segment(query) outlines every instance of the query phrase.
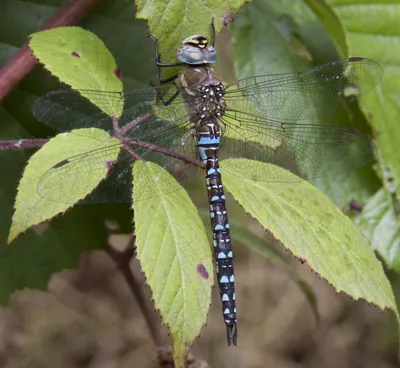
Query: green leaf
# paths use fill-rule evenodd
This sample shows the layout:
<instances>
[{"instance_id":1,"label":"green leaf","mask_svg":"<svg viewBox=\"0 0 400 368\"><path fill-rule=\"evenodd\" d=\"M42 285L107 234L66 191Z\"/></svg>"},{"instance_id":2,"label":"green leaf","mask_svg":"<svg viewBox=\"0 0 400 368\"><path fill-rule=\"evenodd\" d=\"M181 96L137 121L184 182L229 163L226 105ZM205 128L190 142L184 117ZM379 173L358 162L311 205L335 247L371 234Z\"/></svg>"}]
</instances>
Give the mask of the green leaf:
<instances>
[{"instance_id":1,"label":"green leaf","mask_svg":"<svg viewBox=\"0 0 400 368\"><path fill-rule=\"evenodd\" d=\"M330 176L320 177L309 181L331 199L339 208L343 209L350 201L355 200L358 202L363 203L367 202L370 197L381 187L381 183L373 171L370 165L368 165L360 169L341 174L334 177Z\"/></svg>"},{"instance_id":2,"label":"green leaf","mask_svg":"<svg viewBox=\"0 0 400 368\"><path fill-rule=\"evenodd\" d=\"M400 111L398 100L400 89L398 81L400 70L399 51L397 46L400 40L400 29L397 19L392 15L397 13L399 2L374 1L373 12L371 12L371 3L353 0L330 0L325 2L340 21L345 35L349 56L362 56L374 59L381 64L385 71L384 77L378 88L367 95L360 102L361 109L371 122L376 133L376 144L379 149L379 156L380 172L383 179L387 172L393 177L391 181L383 180L387 193L380 191L372 197L362 215L356 220L366 235L370 237L373 248L377 250L390 268L399 269L399 254L398 239L400 235L399 213L397 200L391 196L400 189L400 159L397 153L400 134L398 127L398 118ZM319 13L322 23L326 24L327 20L325 13Z\"/></svg>"},{"instance_id":3,"label":"green leaf","mask_svg":"<svg viewBox=\"0 0 400 368\"><path fill-rule=\"evenodd\" d=\"M379 0L374 2L373 11L369 2L361 2L357 0L330 0L326 2L342 23L349 48L349 56L361 56L373 59L380 63L385 71L384 77L376 91L368 94L360 103L361 108L373 125L378 137L376 142L381 154L381 166L392 170L396 183L398 193L400 188L400 157L397 152L400 139L400 131L398 127L398 117L400 113L400 107L398 103L398 97L400 93L400 87L398 81L400 69L398 42L400 42L400 28L398 19L392 15L397 13L399 3ZM326 20L322 15L321 19L325 24Z\"/></svg>"},{"instance_id":4,"label":"green leaf","mask_svg":"<svg viewBox=\"0 0 400 368\"><path fill-rule=\"evenodd\" d=\"M240 223L230 220L232 240L237 241L245 245L250 249L259 253L265 258L273 263L283 267L291 278L303 293L310 306L317 321L319 321L319 316L318 312L316 295L314 293L310 284L300 277L300 276L294 269L292 264L288 259L283 257L278 251L275 246L269 243L264 239L256 235L246 226L242 223Z\"/></svg>"},{"instance_id":5,"label":"green leaf","mask_svg":"<svg viewBox=\"0 0 400 368\"><path fill-rule=\"evenodd\" d=\"M377 260L367 240L351 221L318 190L306 182L284 184L268 182L257 182L230 174L227 170L234 170L238 171L238 167L246 167L246 160L231 160L222 161L221 166L224 170L224 178L225 186L234 197L244 208L252 216L265 228L272 232L275 237L297 257L302 257L312 269L323 277L334 286L337 291L343 291L355 299L362 298L377 305L382 309L388 308L394 311L397 318L399 318L392 290L383 270L382 264ZM264 170L274 165L259 163L260 169Z\"/></svg>"},{"instance_id":6,"label":"green leaf","mask_svg":"<svg viewBox=\"0 0 400 368\"><path fill-rule=\"evenodd\" d=\"M250 249L259 253L266 259L275 264L282 266L289 266L288 260L278 251L274 245L266 241L266 239L260 237L254 234L245 224L230 220L231 232L232 239L245 245Z\"/></svg>"},{"instance_id":7,"label":"green leaf","mask_svg":"<svg viewBox=\"0 0 400 368\"><path fill-rule=\"evenodd\" d=\"M232 44L236 73L239 78L248 77L252 75L301 71L318 64L325 63L339 58L328 34L320 21L305 2L294 2L290 0L285 0L266 2L262 0L254 0L251 5L241 11L240 16L232 25ZM377 191L380 185L370 164L367 168L351 172L347 172L342 175L318 178L312 182L339 206L344 207L352 198L362 202ZM348 108L339 110L319 118L315 123L353 127L364 131L367 124L362 114L355 109ZM255 135L252 139L256 142L259 137ZM267 23L262 19L268 19Z\"/></svg>"},{"instance_id":8,"label":"green leaf","mask_svg":"<svg viewBox=\"0 0 400 368\"><path fill-rule=\"evenodd\" d=\"M199 334L202 326L205 323L211 300L211 288L213 284L213 273L211 249L203 224L193 204L185 191L175 191L169 194L143 201L135 201L135 193L146 191L148 186L154 187L153 191L157 192L159 186L172 187L177 185L172 177L166 173L159 181L157 177L160 167L153 163L138 161L134 166L133 172L134 184L134 196L133 207L135 219L137 255L152 291L156 307L160 312L163 320L169 327L173 337L175 367L183 366L184 360L193 341ZM149 180L141 180L144 176Z\"/></svg>"},{"instance_id":9,"label":"green leaf","mask_svg":"<svg viewBox=\"0 0 400 368\"><path fill-rule=\"evenodd\" d=\"M305 69L309 65L307 58L302 54L299 55L292 51L292 46L291 42L294 36L295 23L292 18L284 18L277 12L273 8L271 3L263 1L255 1L249 6L242 10L239 17L232 26L232 43L235 68L237 77L242 78L248 77L253 75L286 72Z\"/></svg>"},{"instance_id":10,"label":"green leaf","mask_svg":"<svg viewBox=\"0 0 400 368\"><path fill-rule=\"evenodd\" d=\"M252 4L241 11L239 16L232 25L232 45L237 78L243 78L253 75L300 71L309 67L335 60L339 58L328 34L320 21L305 2L294 2L290 0L276 0L268 2L261 0L253 0Z\"/></svg>"},{"instance_id":11,"label":"green leaf","mask_svg":"<svg viewBox=\"0 0 400 368\"><path fill-rule=\"evenodd\" d=\"M12 224L8 240L10 242L30 227L41 223L68 209L75 203L84 198L94 190L102 179L106 176L109 170L108 162L116 161L120 150L119 141L110 137L108 133L98 129L91 128L87 129L74 130L69 133L62 133L53 138L30 158L18 187ZM95 149L102 149L102 157L89 155L85 158L84 153ZM108 151L103 149L108 147Z\"/></svg>"},{"instance_id":12,"label":"green leaf","mask_svg":"<svg viewBox=\"0 0 400 368\"><path fill-rule=\"evenodd\" d=\"M285 39L289 44L293 43L293 39L299 39L304 45L307 51L300 53L291 47L290 52L302 56L312 63L311 64L316 65L328 62L340 58L330 35L320 20L305 1L297 2L294 3L292 0L275 0L270 3L274 11L275 22L280 23L281 32ZM283 54L279 56L282 58L290 56ZM290 18L284 22L281 22L287 18ZM257 2L261 0L253 0ZM273 57L273 54L268 57Z\"/></svg>"},{"instance_id":13,"label":"green leaf","mask_svg":"<svg viewBox=\"0 0 400 368\"><path fill-rule=\"evenodd\" d=\"M61 81L70 85L73 89L80 90L80 93L110 116L121 116L123 108L123 99L117 101L112 107L109 101L104 101L101 96L97 97L92 93L86 93L85 90L120 92L124 89L119 74L119 70L113 57L104 44L95 34L77 27L60 27L53 29L47 30L36 33L32 35L29 45L35 57L54 75L58 77Z\"/></svg>"},{"instance_id":14,"label":"green leaf","mask_svg":"<svg viewBox=\"0 0 400 368\"><path fill-rule=\"evenodd\" d=\"M285 257L278 251L274 245L270 243L263 237L257 236L254 232L250 230L247 223L245 222L236 221L230 218L231 236L235 241L235 243L238 242L247 246L251 249L263 255L265 259L269 260L272 263L278 265L284 265L288 266L290 264ZM212 232L208 225L210 221L209 214L208 210L203 209L199 211L199 212L202 219L204 223L206 223L210 233Z\"/></svg>"},{"instance_id":15,"label":"green leaf","mask_svg":"<svg viewBox=\"0 0 400 368\"><path fill-rule=\"evenodd\" d=\"M0 157L0 172L8 174L0 176L0 303L3 307L9 302L9 298L15 291L28 288L46 290L49 280L53 274L67 268L76 268L82 253L89 250L106 248L109 233L104 226L105 219L113 219L126 228L126 221L122 222L124 214L127 219L132 213L127 207L115 206L76 206L73 211L69 211L36 229L29 230L22 236L13 241L11 246L6 245L12 214L12 208L17 192L16 184L20 178L28 157L28 153L21 150L2 151ZM4 108L0 106L0 119L2 128L0 134L1 139L8 139L19 135L28 136L27 132L23 131L18 123L8 115Z\"/></svg>"},{"instance_id":16,"label":"green leaf","mask_svg":"<svg viewBox=\"0 0 400 368\"><path fill-rule=\"evenodd\" d=\"M316 0L306 0L307 3L319 17L323 21L325 28L329 33L336 45L336 48L341 58L343 58L349 55L347 41L344 29L337 15L324 1Z\"/></svg>"},{"instance_id":17,"label":"green leaf","mask_svg":"<svg viewBox=\"0 0 400 368\"><path fill-rule=\"evenodd\" d=\"M400 237L399 220L396 216L392 201L395 199L390 197L386 190L382 188L367 202L363 209L361 214L355 217L354 221L359 227L367 238L371 241L373 247L384 260L388 268L398 271L400 270Z\"/></svg>"},{"instance_id":18,"label":"green leaf","mask_svg":"<svg viewBox=\"0 0 400 368\"><path fill-rule=\"evenodd\" d=\"M303 293L309 303L317 322L319 319L316 297L310 285L303 279L300 276L295 270L291 261L279 252L275 245L269 242L265 238L254 233L249 227L247 222L233 220L231 217L229 221L231 228L231 236L234 244L243 244L251 250L261 254L262 256L273 264L277 265L283 268ZM209 212L205 210L200 210L200 215L203 221L208 224L209 222Z\"/></svg>"},{"instance_id":19,"label":"green leaf","mask_svg":"<svg viewBox=\"0 0 400 368\"><path fill-rule=\"evenodd\" d=\"M251 0L224 0L216 2L212 0L199 1L197 0L136 0L137 8L137 17L148 21L150 33L158 39L159 43L159 52L163 62L171 63L176 62L176 51L183 39L194 34L206 36L210 41L212 33L212 28L211 26L213 19L217 35L221 31L223 24L228 22L235 18L236 14L241 7Z\"/></svg>"}]
</instances>

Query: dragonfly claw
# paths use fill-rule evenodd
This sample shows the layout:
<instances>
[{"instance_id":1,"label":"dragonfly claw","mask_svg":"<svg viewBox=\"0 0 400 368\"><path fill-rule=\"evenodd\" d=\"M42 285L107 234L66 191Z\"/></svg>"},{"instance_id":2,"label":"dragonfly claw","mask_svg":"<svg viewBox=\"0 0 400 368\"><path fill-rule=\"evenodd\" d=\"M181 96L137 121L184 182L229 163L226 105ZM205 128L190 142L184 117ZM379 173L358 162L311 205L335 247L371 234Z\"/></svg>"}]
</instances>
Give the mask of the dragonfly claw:
<instances>
[{"instance_id":1,"label":"dragonfly claw","mask_svg":"<svg viewBox=\"0 0 400 368\"><path fill-rule=\"evenodd\" d=\"M226 324L227 340L228 346L232 345L231 344L231 343L236 346L237 344L237 324L235 323L233 324Z\"/></svg>"}]
</instances>

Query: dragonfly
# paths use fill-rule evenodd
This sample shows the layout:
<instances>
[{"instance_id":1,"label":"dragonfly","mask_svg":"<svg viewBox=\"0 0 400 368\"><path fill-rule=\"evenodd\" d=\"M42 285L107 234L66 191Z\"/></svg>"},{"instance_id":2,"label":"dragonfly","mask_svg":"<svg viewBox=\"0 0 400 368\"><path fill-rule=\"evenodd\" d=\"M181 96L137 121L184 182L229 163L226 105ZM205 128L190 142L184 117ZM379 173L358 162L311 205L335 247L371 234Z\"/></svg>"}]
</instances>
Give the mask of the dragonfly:
<instances>
[{"instance_id":1,"label":"dragonfly","mask_svg":"<svg viewBox=\"0 0 400 368\"><path fill-rule=\"evenodd\" d=\"M237 179L249 178L255 181L284 183L335 175L359 168L375 158L375 147L370 137L352 128L316 124L303 122L332 112L344 104L354 101L377 85L382 77L383 71L380 65L374 61L363 57L352 57L318 66L301 72L253 76L225 85L211 66L218 60L213 37L210 43L205 36L193 35L184 39L177 51L177 62L165 63L161 61L156 41L156 59L160 84L152 88L120 92L58 90L49 93L38 99L33 108L33 112L37 119L62 131L94 126L108 130L118 138L122 153L119 161L110 164L109 180L103 189L115 201L124 200L123 196L128 190L120 190L124 182L131 182L131 178L124 179L125 168L139 160L151 161L159 164L160 170L155 179L162 179L165 172L173 173L179 184L169 184L156 189L151 185L135 196L135 200L144 200L173 192L196 178L199 171L205 172L217 278L228 345L237 344L237 317L233 258L229 222L219 159L240 158L240 165L225 169L236 175ZM79 186L79 173L83 170L104 170L105 149L100 148L74 155L50 168L40 179L37 190L40 196L49 200L68 203L68 195L60 196L63 178L74 176ZM122 103L124 107L123 114L116 119L117 113L106 114L89 101L98 101L110 111ZM162 68L182 66L178 74L162 80ZM146 176L139 173L139 180L156 180ZM94 159L99 162L98 167L88 166ZM267 171L259 162L270 163Z\"/></svg>"}]
</instances>

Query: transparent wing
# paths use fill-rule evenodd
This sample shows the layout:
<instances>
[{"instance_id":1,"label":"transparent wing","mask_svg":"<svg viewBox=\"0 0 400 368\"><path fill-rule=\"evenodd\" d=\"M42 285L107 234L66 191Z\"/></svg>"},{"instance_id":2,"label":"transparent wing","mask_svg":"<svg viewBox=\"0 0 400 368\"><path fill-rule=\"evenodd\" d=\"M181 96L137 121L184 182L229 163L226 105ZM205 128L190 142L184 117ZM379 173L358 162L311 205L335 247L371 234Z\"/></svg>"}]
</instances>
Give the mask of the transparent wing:
<instances>
[{"instance_id":1,"label":"transparent wing","mask_svg":"<svg viewBox=\"0 0 400 368\"><path fill-rule=\"evenodd\" d=\"M191 126L188 120L188 114L183 101L179 96L172 100L178 89L160 88L163 98L171 101L168 106L154 104L158 94L154 89L142 90L124 93L124 113L118 120L119 132L115 132L115 121L79 93L69 90L51 92L38 100L33 107L34 115L40 120L51 126L63 131L75 128L96 127L107 130L113 135L118 134L125 152L116 163L112 164L107 180L101 183L98 190L90 195L84 202L129 202L132 198L132 165L136 159L150 160L160 165L160 172L158 176L161 182L164 174L163 169L173 174L181 185L185 185L196 178L200 163L197 159L197 152L193 136L190 131ZM101 150L93 150L77 156L72 155L61 165L56 165L43 175L38 186L38 194L53 201L71 203L67 195L61 194L64 175L75 176L79 186L80 173L97 168L91 162L98 161L98 170L104 170L104 160L105 152ZM96 101L111 107L123 96L119 93L85 91L86 97L92 93L96 97ZM135 193L135 200L140 200L171 192L182 188L178 184L154 193L152 187L141 193ZM143 181L147 174L143 172Z\"/></svg>"},{"instance_id":2,"label":"transparent wing","mask_svg":"<svg viewBox=\"0 0 400 368\"><path fill-rule=\"evenodd\" d=\"M161 196L175 191L192 182L197 176L202 164L198 157L197 147L193 136L191 133L191 124L187 119L182 119L177 125L173 122L157 118L153 120L150 119L133 130L130 135L136 138L124 140L124 144L128 149L133 151L140 159L157 163L161 169L155 174L156 178L147 178L148 171L139 171L137 174L140 180L148 181L152 183L159 182L156 186L148 185L139 193L135 192L134 197L135 201L143 200ZM176 178L178 183L165 187L163 180L167 171Z\"/></svg>"},{"instance_id":3,"label":"transparent wing","mask_svg":"<svg viewBox=\"0 0 400 368\"><path fill-rule=\"evenodd\" d=\"M105 181L101 182L97 190L88 196L83 202L88 203L97 203L102 202L117 203L132 202L132 167L137 159L149 160L158 164L160 169L156 176L160 184L157 190L149 185L146 190L135 194L135 201L143 200L163 195L182 189L181 185L185 185L193 181L196 177L201 165L197 158L197 149L192 135L187 135L186 141L182 140L183 127L172 126L166 126L161 135L152 134L148 141L140 141L126 138L121 141L123 151L117 162L106 161L107 151L111 148L93 150L77 155L68 158L55 165L44 174L39 181L37 189L39 196L52 201L66 203L74 203L72 194L65 190L65 177L73 178L74 183L73 187L79 188L83 184L82 179L95 170L104 171L104 167L109 167L110 170ZM176 178L177 182L166 187L162 185L166 170ZM150 120L143 123L149 129L158 127L156 119ZM148 180L146 171L136 173L141 180ZM158 144L151 143L150 138ZM72 132L72 134L80 134L78 130L77 133ZM153 183L155 179L151 178Z\"/></svg>"},{"instance_id":4,"label":"transparent wing","mask_svg":"<svg viewBox=\"0 0 400 368\"><path fill-rule=\"evenodd\" d=\"M319 66L299 73L261 76L241 80L230 86L226 95L227 108L223 120L226 125L226 129L220 154L220 158L243 158L270 163L284 168L296 174L300 178L307 179L347 172L362 166L373 159L375 155L375 146L370 138L354 129L312 124L295 124L293 120L309 119L327 114L337 108L340 104L349 102L366 93L380 81L383 71L379 64L369 59L351 58ZM293 181L293 177L278 168L273 172L258 172L249 160L242 170L246 176L255 180L284 182Z\"/></svg>"},{"instance_id":5,"label":"transparent wing","mask_svg":"<svg viewBox=\"0 0 400 368\"><path fill-rule=\"evenodd\" d=\"M73 155L72 151L65 151L56 158L60 160L42 175L37 184L37 193L43 198L58 202L67 203L73 203L77 200L75 193L87 193L87 188L92 186L87 183L92 182L91 177L102 177L106 169L111 169L114 163L110 161L110 152L113 152L118 144L111 144L105 147L103 143L102 147L97 149L93 148L83 153ZM76 131L76 135L91 137L87 130L83 132ZM73 156L68 157L69 153ZM52 158L54 163L54 156Z\"/></svg>"},{"instance_id":6,"label":"transparent wing","mask_svg":"<svg viewBox=\"0 0 400 368\"><path fill-rule=\"evenodd\" d=\"M223 119L227 127L220 153L220 158L242 158L276 164L276 170L265 172L261 172L253 167L251 161L246 162L246 167L238 171L246 173L245 177L260 181L289 182L294 180L293 176L285 174L279 167L285 168L299 177L307 180L318 177L335 175L353 170L362 166L374 159L375 155L375 147L371 139L357 130L332 126L312 124L295 124L272 121L260 116L236 112L234 113L227 112ZM236 171L231 173L239 175Z\"/></svg>"},{"instance_id":7,"label":"transparent wing","mask_svg":"<svg viewBox=\"0 0 400 368\"><path fill-rule=\"evenodd\" d=\"M272 163L287 169L306 179L343 172L360 166L374 157L374 146L370 139L360 133L350 129L313 125L289 124L287 120L309 119L328 113L336 108L343 102L351 101L373 88L382 77L382 68L371 60L360 58L351 58L323 65L309 70L297 73L253 77L241 80L227 88L225 98L227 108L223 120L227 126L221 151L221 157L238 157ZM193 180L199 168L196 147L192 138L188 112L182 98L178 96L181 91L175 87L163 87L118 93L93 91L84 91L85 98L75 91L54 91L38 100L33 109L35 116L45 123L63 131L78 127L98 127L115 133L117 120L121 141L126 152L121 161L119 170L115 169L115 180L110 183L115 192L131 193L131 189L118 189L120 183L131 183L130 166L135 159L151 160L172 173L184 184ZM92 151L51 168L41 180L42 186L50 178L60 178L51 182L61 182L64 175L76 175L78 181L80 172L85 169L85 159L99 158L100 166L104 171L102 151ZM288 181L282 171L277 169L275 174L256 172L248 164L246 176L257 180ZM113 119L88 101L95 101L106 111L111 111L123 102L124 110L121 118ZM140 194L137 200L144 199L176 190L181 187L163 188L155 193L149 185L147 192ZM167 106L154 103L160 96L167 102ZM66 198L51 198L62 202ZM145 172L141 180L147 180ZM117 107L114 116L119 115ZM126 180L120 173L125 173ZM160 179L164 174L160 171Z\"/></svg>"},{"instance_id":8,"label":"transparent wing","mask_svg":"<svg viewBox=\"0 0 400 368\"><path fill-rule=\"evenodd\" d=\"M227 87L225 99L230 110L255 113L271 120L283 121L312 119L330 112L337 108L340 104L355 100L366 93L379 83L383 75L383 68L373 60L358 57L340 60L319 66L297 73L268 75L252 77L240 80Z\"/></svg>"},{"instance_id":9,"label":"transparent wing","mask_svg":"<svg viewBox=\"0 0 400 368\"><path fill-rule=\"evenodd\" d=\"M171 101L169 105L165 108L161 102L158 107L163 110L164 115L171 120L179 120L188 114L184 110L184 101L180 98L173 98L179 90L176 86L161 86L161 87L122 92L110 92L90 90L86 90L76 91L69 89L51 91L36 100L32 109L34 116L40 121L53 128L63 132L78 128L97 127L112 132L114 128L112 116L118 118L120 127L141 116L145 113L156 107L157 97L162 96L164 101ZM124 107L122 116L119 116L117 107L123 104ZM116 111L110 116L103 112L98 106L102 106L105 111ZM96 101L97 105L91 103Z\"/></svg>"}]
</instances>

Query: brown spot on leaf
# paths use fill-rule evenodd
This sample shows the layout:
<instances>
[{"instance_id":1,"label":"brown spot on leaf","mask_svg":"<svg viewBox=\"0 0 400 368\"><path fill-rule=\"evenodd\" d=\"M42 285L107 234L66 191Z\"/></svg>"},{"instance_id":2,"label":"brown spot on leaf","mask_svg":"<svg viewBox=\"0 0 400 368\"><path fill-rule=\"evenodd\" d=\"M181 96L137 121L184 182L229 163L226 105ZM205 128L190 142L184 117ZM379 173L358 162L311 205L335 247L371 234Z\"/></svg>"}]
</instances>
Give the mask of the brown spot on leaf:
<instances>
[{"instance_id":1,"label":"brown spot on leaf","mask_svg":"<svg viewBox=\"0 0 400 368\"><path fill-rule=\"evenodd\" d=\"M80 56L77 52L73 51L72 53L71 51L71 56L73 56L79 58L80 58Z\"/></svg>"},{"instance_id":2,"label":"brown spot on leaf","mask_svg":"<svg viewBox=\"0 0 400 368\"><path fill-rule=\"evenodd\" d=\"M203 264L199 264L198 266L197 264L197 271L200 275L202 278L207 279L208 279L209 275L204 265Z\"/></svg>"},{"instance_id":3,"label":"brown spot on leaf","mask_svg":"<svg viewBox=\"0 0 400 368\"><path fill-rule=\"evenodd\" d=\"M114 71L114 73L118 80L119 80L121 79L120 72L119 68L115 68Z\"/></svg>"}]
</instances>

